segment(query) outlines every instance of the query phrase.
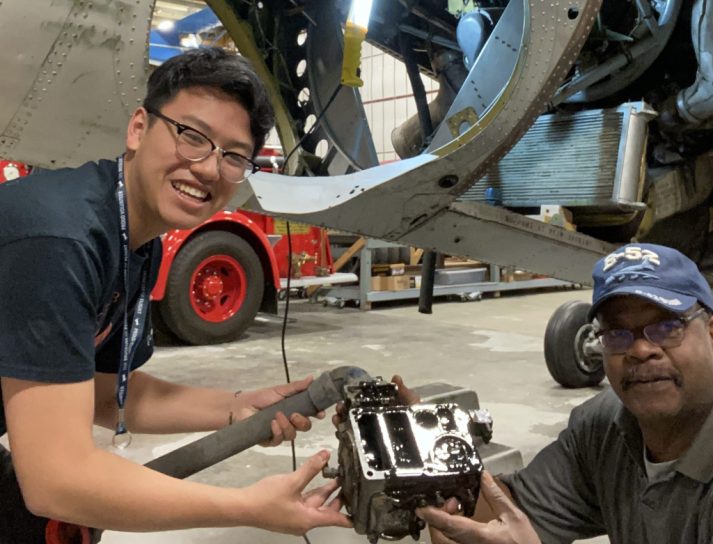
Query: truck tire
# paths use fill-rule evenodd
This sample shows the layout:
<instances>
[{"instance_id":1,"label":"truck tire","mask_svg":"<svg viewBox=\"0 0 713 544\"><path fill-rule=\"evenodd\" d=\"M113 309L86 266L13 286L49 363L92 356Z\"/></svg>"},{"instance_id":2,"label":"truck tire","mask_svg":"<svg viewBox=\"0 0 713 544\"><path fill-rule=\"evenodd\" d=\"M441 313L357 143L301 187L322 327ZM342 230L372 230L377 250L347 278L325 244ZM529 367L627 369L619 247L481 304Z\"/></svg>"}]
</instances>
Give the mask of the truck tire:
<instances>
[{"instance_id":1,"label":"truck tire","mask_svg":"<svg viewBox=\"0 0 713 544\"><path fill-rule=\"evenodd\" d=\"M259 257L247 241L232 233L220 231L208 231L200 234L186 244L177 255L170 270L165 296L160 305L160 314L166 324L177 337L190 344L197 345L222 343L236 340L252 322L259 309L264 289L264 278Z\"/></svg>"},{"instance_id":2,"label":"truck tire","mask_svg":"<svg viewBox=\"0 0 713 544\"><path fill-rule=\"evenodd\" d=\"M161 314L161 301L153 301L151 304L151 321L153 329L154 340L157 345L173 344L179 341L173 332L166 323Z\"/></svg>"},{"instance_id":3,"label":"truck tire","mask_svg":"<svg viewBox=\"0 0 713 544\"><path fill-rule=\"evenodd\" d=\"M587 319L587 314L592 304L581 301L569 301L558 308L553 314L547 324L544 340L544 352L546 364L550 374L555 381L566 388L579 388L598 385L604 377L604 369L601 357L594 356L586 348L585 343L589 338L592 326Z\"/></svg>"}]
</instances>

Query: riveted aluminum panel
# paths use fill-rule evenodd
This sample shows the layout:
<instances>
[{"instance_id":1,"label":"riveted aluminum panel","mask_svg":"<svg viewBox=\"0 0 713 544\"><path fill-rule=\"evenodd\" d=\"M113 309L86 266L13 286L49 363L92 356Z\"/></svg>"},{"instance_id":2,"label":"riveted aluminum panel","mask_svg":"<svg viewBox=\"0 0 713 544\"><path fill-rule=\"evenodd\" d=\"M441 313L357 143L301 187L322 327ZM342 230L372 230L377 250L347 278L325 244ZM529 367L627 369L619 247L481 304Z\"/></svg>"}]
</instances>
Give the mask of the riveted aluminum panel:
<instances>
[{"instance_id":1,"label":"riveted aluminum panel","mask_svg":"<svg viewBox=\"0 0 713 544\"><path fill-rule=\"evenodd\" d=\"M12 77L1 78L0 87L0 155L44 167L76 165L91 159L115 156L123 151L126 122L143 97L148 61L145 53L154 0L56 0L49 2L18 0L3 0L0 4L0 20L6 22L0 35L0 63L12 71Z\"/></svg>"}]
</instances>

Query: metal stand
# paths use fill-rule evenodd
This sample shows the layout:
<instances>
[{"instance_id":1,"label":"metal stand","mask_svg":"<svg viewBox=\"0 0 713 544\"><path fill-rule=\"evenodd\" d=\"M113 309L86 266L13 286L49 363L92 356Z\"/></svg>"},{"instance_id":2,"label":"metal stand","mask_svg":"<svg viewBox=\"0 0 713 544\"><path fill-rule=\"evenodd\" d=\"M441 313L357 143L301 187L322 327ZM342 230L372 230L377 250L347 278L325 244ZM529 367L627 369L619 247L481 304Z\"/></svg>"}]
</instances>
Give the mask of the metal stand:
<instances>
[{"instance_id":1,"label":"metal stand","mask_svg":"<svg viewBox=\"0 0 713 544\"><path fill-rule=\"evenodd\" d=\"M372 302L412 299L417 299L419 295L419 289L415 288L387 291L375 291L371 289L372 257L372 250L382 248L403 247L398 244L371 239L369 239L360 253L360 274L358 286L339 286L322 288L313 295L312 300L320 300L326 304L341 307L347 302L356 301L362 310L370 310ZM490 281L434 286L434 297L439 296L454 295L460 297L464 301L470 301L479 300L485 292L497 293L507 291L557 287L580 287L578 284L551 278L541 278L526 280L501 282L500 267L493 265L489 265Z\"/></svg>"}]
</instances>

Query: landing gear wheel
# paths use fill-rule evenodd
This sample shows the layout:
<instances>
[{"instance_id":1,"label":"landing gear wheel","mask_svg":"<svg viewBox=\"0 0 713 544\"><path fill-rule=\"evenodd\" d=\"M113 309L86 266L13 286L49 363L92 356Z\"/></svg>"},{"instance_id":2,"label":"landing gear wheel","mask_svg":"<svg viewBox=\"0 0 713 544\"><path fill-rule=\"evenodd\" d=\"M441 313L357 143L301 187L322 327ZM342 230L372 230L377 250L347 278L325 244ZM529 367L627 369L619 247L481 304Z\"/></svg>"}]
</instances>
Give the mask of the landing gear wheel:
<instances>
[{"instance_id":1,"label":"landing gear wheel","mask_svg":"<svg viewBox=\"0 0 713 544\"><path fill-rule=\"evenodd\" d=\"M196 345L221 343L236 340L253 321L262 300L264 288L264 279L259 258L250 245L237 235L226 232L214 231L200 234L186 244L177 255L171 269L165 297L160 304L160 312L166 324L176 336L188 343Z\"/></svg>"},{"instance_id":2,"label":"landing gear wheel","mask_svg":"<svg viewBox=\"0 0 713 544\"><path fill-rule=\"evenodd\" d=\"M544 351L546 364L552 378L565 388L579 388L598 385L604 377L603 359L597 341L594 337L592 324L588 323L586 316L592 304L581 301L570 301L560 306L553 314L548 322L544 339Z\"/></svg>"}]
</instances>

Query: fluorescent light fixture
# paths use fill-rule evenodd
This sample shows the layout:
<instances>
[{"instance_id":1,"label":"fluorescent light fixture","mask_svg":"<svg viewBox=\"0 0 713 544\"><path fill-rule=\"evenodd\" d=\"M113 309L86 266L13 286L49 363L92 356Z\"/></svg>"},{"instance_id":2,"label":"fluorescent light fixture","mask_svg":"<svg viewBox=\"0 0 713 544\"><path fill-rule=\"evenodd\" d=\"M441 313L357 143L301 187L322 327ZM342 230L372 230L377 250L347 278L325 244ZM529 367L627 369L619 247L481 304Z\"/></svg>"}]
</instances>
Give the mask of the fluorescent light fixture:
<instances>
[{"instance_id":1,"label":"fluorescent light fixture","mask_svg":"<svg viewBox=\"0 0 713 544\"><path fill-rule=\"evenodd\" d=\"M159 31L167 32L172 30L176 26L175 25L174 21L165 19L163 20L162 20L158 23L157 27Z\"/></svg>"},{"instance_id":2,"label":"fluorescent light fixture","mask_svg":"<svg viewBox=\"0 0 713 544\"><path fill-rule=\"evenodd\" d=\"M348 22L367 31L372 9L373 0L352 0L352 4L350 10L348 18Z\"/></svg>"}]
</instances>

